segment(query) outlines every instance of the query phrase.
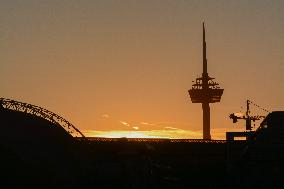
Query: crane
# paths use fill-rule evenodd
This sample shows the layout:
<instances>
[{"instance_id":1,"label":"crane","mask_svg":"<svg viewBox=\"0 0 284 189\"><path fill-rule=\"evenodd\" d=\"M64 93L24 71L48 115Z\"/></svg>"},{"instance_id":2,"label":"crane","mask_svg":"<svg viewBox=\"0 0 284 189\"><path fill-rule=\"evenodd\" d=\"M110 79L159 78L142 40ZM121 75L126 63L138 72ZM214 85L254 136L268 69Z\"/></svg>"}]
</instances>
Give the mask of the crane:
<instances>
[{"instance_id":1,"label":"crane","mask_svg":"<svg viewBox=\"0 0 284 189\"><path fill-rule=\"evenodd\" d=\"M264 111L269 113L269 111L263 108L249 100L246 100L246 111L245 115L241 116L235 113L230 114L229 117L229 118L233 120L233 123L235 123L239 120L237 119L244 119L246 122L246 130L251 131L252 129L252 125L251 123L256 121L257 120L261 120L259 119L265 118L265 116L259 115L254 116L250 115L250 104L251 104L259 108Z\"/></svg>"}]
</instances>

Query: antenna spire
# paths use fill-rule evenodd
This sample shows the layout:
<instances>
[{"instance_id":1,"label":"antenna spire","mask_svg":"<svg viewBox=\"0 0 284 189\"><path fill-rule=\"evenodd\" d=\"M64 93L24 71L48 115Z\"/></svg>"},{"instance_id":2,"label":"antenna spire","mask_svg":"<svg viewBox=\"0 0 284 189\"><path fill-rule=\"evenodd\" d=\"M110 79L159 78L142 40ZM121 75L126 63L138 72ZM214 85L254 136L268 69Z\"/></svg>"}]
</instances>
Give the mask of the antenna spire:
<instances>
[{"instance_id":1,"label":"antenna spire","mask_svg":"<svg viewBox=\"0 0 284 189\"><path fill-rule=\"evenodd\" d=\"M207 75L208 77L207 68L207 64L206 49L206 45L205 30L205 25L203 21L203 71L202 75L206 77Z\"/></svg>"}]
</instances>

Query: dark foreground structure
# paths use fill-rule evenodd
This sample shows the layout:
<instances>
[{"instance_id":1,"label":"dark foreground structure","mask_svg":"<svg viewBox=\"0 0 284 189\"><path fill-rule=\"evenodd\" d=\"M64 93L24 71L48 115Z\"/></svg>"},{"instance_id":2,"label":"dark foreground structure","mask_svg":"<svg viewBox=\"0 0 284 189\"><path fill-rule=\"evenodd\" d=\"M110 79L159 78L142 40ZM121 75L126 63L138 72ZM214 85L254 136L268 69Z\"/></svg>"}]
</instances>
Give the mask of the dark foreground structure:
<instances>
[{"instance_id":1,"label":"dark foreground structure","mask_svg":"<svg viewBox=\"0 0 284 189\"><path fill-rule=\"evenodd\" d=\"M0 103L0 142L1 184L9 186L9 188L87 188L125 188L129 189L170 188L282 188L284 175L284 111L269 113L260 126L247 141L167 139L87 138L80 134L78 130L59 116L37 106L1 98Z\"/></svg>"}]
</instances>

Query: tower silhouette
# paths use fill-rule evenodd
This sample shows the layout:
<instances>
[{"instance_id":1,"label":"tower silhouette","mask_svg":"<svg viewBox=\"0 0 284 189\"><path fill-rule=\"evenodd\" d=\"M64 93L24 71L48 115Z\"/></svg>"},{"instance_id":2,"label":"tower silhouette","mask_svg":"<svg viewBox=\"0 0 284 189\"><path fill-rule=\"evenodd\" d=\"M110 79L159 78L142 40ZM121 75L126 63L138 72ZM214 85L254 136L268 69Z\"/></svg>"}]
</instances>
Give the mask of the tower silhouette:
<instances>
[{"instance_id":1,"label":"tower silhouette","mask_svg":"<svg viewBox=\"0 0 284 189\"><path fill-rule=\"evenodd\" d=\"M203 70L202 77L196 79L190 90L188 91L191 99L192 103L202 103L203 115L203 139L211 139L210 128L210 108L209 103L211 103L220 102L224 89L220 89L219 85L218 83L213 81L216 78L213 78L209 77L207 70L207 64L206 49L205 30L204 21L203 23Z\"/></svg>"}]
</instances>

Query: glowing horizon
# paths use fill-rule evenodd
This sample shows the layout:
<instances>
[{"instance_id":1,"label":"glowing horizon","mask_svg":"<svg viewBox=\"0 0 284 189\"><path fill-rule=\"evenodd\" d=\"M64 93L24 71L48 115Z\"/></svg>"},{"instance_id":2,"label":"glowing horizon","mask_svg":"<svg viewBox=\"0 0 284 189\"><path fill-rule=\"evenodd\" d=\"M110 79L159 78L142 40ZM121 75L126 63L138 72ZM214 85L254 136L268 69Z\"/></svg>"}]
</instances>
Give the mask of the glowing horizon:
<instances>
[{"instance_id":1,"label":"glowing horizon","mask_svg":"<svg viewBox=\"0 0 284 189\"><path fill-rule=\"evenodd\" d=\"M82 130L83 134L87 137L92 137L113 138L155 138L176 139L202 139L202 132L201 130L197 131L183 130L177 129L179 130L150 130L146 131L120 130L106 131L86 130ZM212 132L212 139L215 140L225 140L227 136L225 136L227 131L240 131L240 129L239 128L228 130L225 128L219 129L221 128L217 129L213 129Z\"/></svg>"}]
</instances>

